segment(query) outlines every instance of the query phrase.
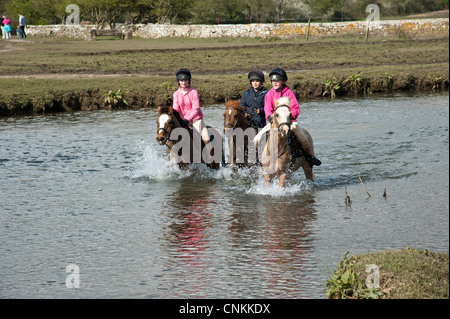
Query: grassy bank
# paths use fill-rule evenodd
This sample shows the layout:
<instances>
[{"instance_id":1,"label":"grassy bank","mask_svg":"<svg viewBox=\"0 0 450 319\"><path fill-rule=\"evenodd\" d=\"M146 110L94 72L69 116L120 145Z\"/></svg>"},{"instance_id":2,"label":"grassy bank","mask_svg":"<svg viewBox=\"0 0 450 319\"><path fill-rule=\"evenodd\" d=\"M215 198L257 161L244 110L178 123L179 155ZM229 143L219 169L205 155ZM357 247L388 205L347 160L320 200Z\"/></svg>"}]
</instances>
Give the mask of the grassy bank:
<instances>
[{"instance_id":1,"label":"grassy bank","mask_svg":"<svg viewBox=\"0 0 450 319\"><path fill-rule=\"evenodd\" d=\"M190 67L194 77L192 84L198 89L202 105L221 103L228 99L237 99L248 86L247 72L255 67L267 72L276 67L284 67L288 72L288 83L300 100L321 97L329 98L341 96L415 90L435 91L448 89L449 77L449 39L412 40L406 39L388 39L365 42L361 39L330 38L311 41L300 40L230 39L185 39L175 38L151 40L137 39L124 41L103 39L95 42L77 41L65 39L44 39L36 38L28 41L0 42L1 59L0 64L0 116L122 107L151 107L170 104L176 85L173 73L180 67ZM108 96L120 97L115 104L106 102Z\"/></svg>"},{"instance_id":2,"label":"grassy bank","mask_svg":"<svg viewBox=\"0 0 450 319\"><path fill-rule=\"evenodd\" d=\"M335 299L362 299L366 298L399 299L449 299L449 253L437 253L407 247L401 250L392 250L376 252L350 257L346 254L337 266L336 270L327 281L327 297ZM379 270L379 288L367 288L366 281L368 276L374 277L373 269L366 272L367 265L376 265Z\"/></svg>"}]
</instances>

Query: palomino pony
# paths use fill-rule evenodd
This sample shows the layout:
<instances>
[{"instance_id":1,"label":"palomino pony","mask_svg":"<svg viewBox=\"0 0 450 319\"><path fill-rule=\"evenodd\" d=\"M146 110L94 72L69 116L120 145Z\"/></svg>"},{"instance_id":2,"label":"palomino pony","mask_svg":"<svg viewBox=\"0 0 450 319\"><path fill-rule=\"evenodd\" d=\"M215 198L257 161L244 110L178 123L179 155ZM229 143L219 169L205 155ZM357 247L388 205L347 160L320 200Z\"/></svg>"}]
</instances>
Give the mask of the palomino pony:
<instances>
[{"instance_id":1,"label":"palomino pony","mask_svg":"<svg viewBox=\"0 0 450 319\"><path fill-rule=\"evenodd\" d=\"M283 97L275 102L275 110L272 116L272 125L262 156L264 175L266 185L272 181L273 177L278 176L280 187L284 187L288 176L297 170L302 166L306 178L313 181L314 180L313 169L313 165L309 164L307 160L307 156L314 156L314 147L312 137L305 129L301 129L309 144L309 154L301 154L300 146L296 138L291 131L291 127L292 121L290 107L290 99L287 97Z\"/></svg>"},{"instance_id":2,"label":"palomino pony","mask_svg":"<svg viewBox=\"0 0 450 319\"><path fill-rule=\"evenodd\" d=\"M195 134L192 128L184 124L178 112L171 107L167 106L161 106L157 108L158 113L157 124L157 135L156 140L161 145L166 145L166 153L170 159L174 159L178 163L180 168L187 169L191 163L206 163L207 166L213 169L219 169L221 160L223 162L222 146L220 133L214 128L207 126L208 131L213 133L210 138L211 142L216 139L221 141L214 143L220 146L220 159L217 161L216 148L213 148L211 154L205 154L206 150L200 134ZM208 157L208 161L203 160Z\"/></svg>"},{"instance_id":3,"label":"palomino pony","mask_svg":"<svg viewBox=\"0 0 450 319\"><path fill-rule=\"evenodd\" d=\"M225 103L226 107L224 114L224 132L229 140L231 165L236 168L236 164L246 166L257 163L257 158L256 149L252 161L249 148L249 141L252 141L257 132L251 125L248 119L245 115L245 112L247 108L240 105L240 100L230 100Z\"/></svg>"}]
</instances>

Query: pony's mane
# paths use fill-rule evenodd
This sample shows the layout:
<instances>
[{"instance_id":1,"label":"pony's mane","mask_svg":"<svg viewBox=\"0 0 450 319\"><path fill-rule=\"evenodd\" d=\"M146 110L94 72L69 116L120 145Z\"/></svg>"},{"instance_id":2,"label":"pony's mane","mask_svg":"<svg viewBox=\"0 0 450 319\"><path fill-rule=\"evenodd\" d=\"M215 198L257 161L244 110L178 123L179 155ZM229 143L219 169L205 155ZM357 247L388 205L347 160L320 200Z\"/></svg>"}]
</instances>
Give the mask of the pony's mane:
<instances>
[{"instance_id":1,"label":"pony's mane","mask_svg":"<svg viewBox=\"0 0 450 319\"><path fill-rule=\"evenodd\" d=\"M173 109L172 108L172 112L174 116L181 125L183 122L183 120L180 115L179 112Z\"/></svg>"},{"instance_id":2,"label":"pony's mane","mask_svg":"<svg viewBox=\"0 0 450 319\"><path fill-rule=\"evenodd\" d=\"M166 113L170 113L171 106L158 106L157 111L161 114Z\"/></svg>"},{"instance_id":3,"label":"pony's mane","mask_svg":"<svg viewBox=\"0 0 450 319\"><path fill-rule=\"evenodd\" d=\"M173 115L177 120L180 124L183 124L183 120L180 115L178 111L174 110L172 106L159 106L158 109L157 109L160 114L164 114L165 113L171 115Z\"/></svg>"},{"instance_id":4,"label":"pony's mane","mask_svg":"<svg viewBox=\"0 0 450 319\"><path fill-rule=\"evenodd\" d=\"M240 105L240 99L238 100L229 100L225 102L226 109L232 108L237 109L243 111L247 111L247 108L243 106Z\"/></svg>"},{"instance_id":5,"label":"pony's mane","mask_svg":"<svg viewBox=\"0 0 450 319\"><path fill-rule=\"evenodd\" d=\"M277 100L276 106L281 105L285 105L289 107L290 107L291 103L291 99L288 97L281 97L281 98Z\"/></svg>"}]
</instances>

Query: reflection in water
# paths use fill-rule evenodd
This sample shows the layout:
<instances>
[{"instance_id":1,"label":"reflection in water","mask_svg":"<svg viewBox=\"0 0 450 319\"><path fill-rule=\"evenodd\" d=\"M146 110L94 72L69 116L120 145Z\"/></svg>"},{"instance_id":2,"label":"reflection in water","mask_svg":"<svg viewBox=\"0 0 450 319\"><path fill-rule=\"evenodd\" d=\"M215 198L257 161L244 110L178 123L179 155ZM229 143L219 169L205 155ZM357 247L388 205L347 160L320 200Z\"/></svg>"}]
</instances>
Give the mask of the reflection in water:
<instances>
[{"instance_id":1,"label":"reflection in water","mask_svg":"<svg viewBox=\"0 0 450 319\"><path fill-rule=\"evenodd\" d=\"M312 252L313 246L312 244L313 238L310 225L315 219L314 198L310 198L301 203L298 202L292 203L291 198L287 198L285 202L282 198L267 201L265 221L266 226L264 242L265 250L267 254L265 260L267 271L264 279L269 282L269 289L280 297L293 296L301 296L302 286L306 284L306 278L304 272L305 255Z\"/></svg>"},{"instance_id":2,"label":"reflection in water","mask_svg":"<svg viewBox=\"0 0 450 319\"><path fill-rule=\"evenodd\" d=\"M314 193L303 195L274 198L269 197L262 201L258 201L256 196L241 194L231 194L206 183L192 183L184 181L176 186L176 191L167 196L167 201L162 213L166 219L162 245L167 254L166 269L168 273L161 287L170 290L174 297L211 297L211 290L220 298L220 289L235 291L234 297L255 298L304 297L304 286L308 285L303 263L309 262L305 256L313 250L313 235L309 226L315 220ZM216 208L220 201L221 209Z\"/></svg>"},{"instance_id":3,"label":"reflection in water","mask_svg":"<svg viewBox=\"0 0 450 319\"><path fill-rule=\"evenodd\" d=\"M197 184L183 182L175 186L178 188L173 193L167 196L168 200L168 205L166 214L170 221L165 225L164 240L163 245L167 245L166 248L171 258L168 262L167 269L177 269L179 278L185 278L177 285L183 287L179 292L177 287L171 287L174 293L173 297L183 297L185 294L193 296L198 296L208 283L208 279L203 270L208 267L201 258L208 247L208 236L207 229L211 227L210 219L212 215L209 209L211 202L211 186L205 187L201 187Z\"/></svg>"}]
</instances>

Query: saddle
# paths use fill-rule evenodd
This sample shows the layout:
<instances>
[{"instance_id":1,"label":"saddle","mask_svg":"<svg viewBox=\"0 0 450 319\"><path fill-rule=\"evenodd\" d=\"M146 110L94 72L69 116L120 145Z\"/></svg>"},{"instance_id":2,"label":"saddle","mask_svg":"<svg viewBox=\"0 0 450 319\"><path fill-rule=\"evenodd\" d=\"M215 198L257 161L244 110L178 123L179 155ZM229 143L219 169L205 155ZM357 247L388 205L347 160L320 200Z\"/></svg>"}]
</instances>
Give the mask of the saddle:
<instances>
[{"instance_id":1,"label":"saddle","mask_svg":"<svg viewBox=\"0 0 450 319\"><path fill-rule=\"evenodd\" d=\"M193 132L194 132L193 128L189 123L187 120L182 119L180 115L177 111L173 110L173 113L174 115L177 119L180 124L181 127L187 129L191 137L192 139L193 137ZM205 147L205 143L202 138L201 141L201 147L202 149ZM210 141L212 142L214 139L214 134L210 135ZM208 128L210 128L210 126L205 126ZM181 155L180 153L179 155Z\"/></svg>"}]
</instances>

